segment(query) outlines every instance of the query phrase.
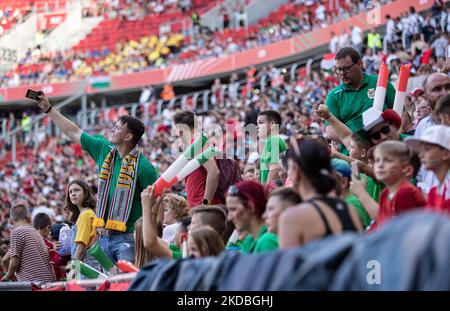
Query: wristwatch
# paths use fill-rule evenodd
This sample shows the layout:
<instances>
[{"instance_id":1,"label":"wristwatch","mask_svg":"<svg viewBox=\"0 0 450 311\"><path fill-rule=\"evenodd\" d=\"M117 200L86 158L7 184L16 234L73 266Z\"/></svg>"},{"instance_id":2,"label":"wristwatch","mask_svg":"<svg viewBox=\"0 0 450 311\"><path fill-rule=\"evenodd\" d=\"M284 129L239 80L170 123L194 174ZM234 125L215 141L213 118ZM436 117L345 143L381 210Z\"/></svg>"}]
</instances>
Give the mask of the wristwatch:
<instances>
[{"instance_id":1,"label":"wristwatch","mask_svg":"<svg viewBox=\"0 0 450 311\"><path fill-rule=\"evenodd\" d=\"M204 205L209 205L209 200L205 198L204 198L202 202Z\"/></svg>"}]
</instances>

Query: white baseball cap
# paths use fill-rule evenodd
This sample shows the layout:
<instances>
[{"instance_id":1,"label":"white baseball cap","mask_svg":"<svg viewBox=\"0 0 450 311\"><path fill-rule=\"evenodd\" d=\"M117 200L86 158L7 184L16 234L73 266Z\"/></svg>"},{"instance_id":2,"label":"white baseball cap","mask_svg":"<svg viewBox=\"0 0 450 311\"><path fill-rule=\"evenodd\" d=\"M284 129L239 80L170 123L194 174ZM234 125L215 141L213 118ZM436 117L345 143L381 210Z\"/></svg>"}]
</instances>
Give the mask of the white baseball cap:
<instances>
[{"instance_id":1,"label":"white baseball cap","mask_svg":"<svg viewBox=\"0 0 450 311\"><path fill-rule=\"evenodd\" d=\"M405 143L415 151L420 151L420 144L425 143L434 144L439 146L450 151L450 127L443 125L434 125L427 128L420 137L416 138L417 137L409 137L405 139Z\"/></svg>"}]
</instances>

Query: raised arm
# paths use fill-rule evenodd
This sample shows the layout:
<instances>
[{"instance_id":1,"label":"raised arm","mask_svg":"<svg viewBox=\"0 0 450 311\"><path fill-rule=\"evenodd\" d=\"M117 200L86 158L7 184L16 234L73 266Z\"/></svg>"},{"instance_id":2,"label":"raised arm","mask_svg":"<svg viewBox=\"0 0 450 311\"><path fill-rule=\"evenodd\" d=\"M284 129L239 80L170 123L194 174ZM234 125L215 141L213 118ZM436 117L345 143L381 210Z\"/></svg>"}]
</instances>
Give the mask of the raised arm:
<instances>
[{"instance_id":1,"label":"raised arm","mask_svg":"<svg viewBox=\"0 0 450 311\"><path fill-rule=\"evenodd\" d=\"M323 104L321 104L316 111L315 111L318 116L326 120L333 129L346 148L348 149L350 148L350 144L351 136L353 132L343 123L339 120L332 114L327 106Z\"/></svg>"},{"instance_id":2,"label":"raised arm","mask_svg":"<svg viewBox=\"0 0 450 311\"><path fill-rule=\"evenodd\" d=\"M153 197L153 188L151 191L147 188L141 193L141 197L143 212L143 239L144 247L152 253L156 257L172 258L172 252L170 249L168 244L158 237L157 230L158 215L159 207L162 204L163 194L156 198Z\"/></svg>"},{"instance_id":3,"label":"raised arm","mask_svg":"<svg viewBox=\"0 0 450 311\"><path fill-rule=\"evenodd\" d=\"M39 101L37 101L37 105L42 112L47 112L47 114L50 118L62 132L74 142L80 144L80 140L82 131L77 125L67 118L65 117L59 112L51 107L48 99L43 94L39 96Z\"/></svg>"}]
</instances>

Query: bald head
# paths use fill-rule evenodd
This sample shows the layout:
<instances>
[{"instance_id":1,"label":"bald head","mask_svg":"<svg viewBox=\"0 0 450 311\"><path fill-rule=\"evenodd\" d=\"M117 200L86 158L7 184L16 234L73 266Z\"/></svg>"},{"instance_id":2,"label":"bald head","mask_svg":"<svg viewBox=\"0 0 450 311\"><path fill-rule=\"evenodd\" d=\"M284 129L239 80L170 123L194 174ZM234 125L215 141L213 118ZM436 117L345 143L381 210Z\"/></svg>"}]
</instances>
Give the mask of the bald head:
<instances>
[{"instance_id":1,"label":"bald head","mask_svg":"<svg viewBox=\"0 0 450 311\"><path fill-rule=\"evenodd\" d=\"M443 73L433 73L426 78L424 82L424 86L425 96L431 109L434 110L436 103L438 99L447 95L450 91L450 77Z\"/></svg>"}]
</instances>

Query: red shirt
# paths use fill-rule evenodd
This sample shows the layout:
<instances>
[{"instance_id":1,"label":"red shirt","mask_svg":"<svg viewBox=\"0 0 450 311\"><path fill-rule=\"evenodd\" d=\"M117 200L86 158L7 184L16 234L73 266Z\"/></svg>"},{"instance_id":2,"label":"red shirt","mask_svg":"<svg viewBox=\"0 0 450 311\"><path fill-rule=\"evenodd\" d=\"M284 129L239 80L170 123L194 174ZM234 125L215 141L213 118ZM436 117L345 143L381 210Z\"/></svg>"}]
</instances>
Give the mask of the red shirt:
<instances>
[{"instance_id":1,"label":"red shirt","mask_svg":"<svg viewBox=\"0 0 450 311\"><path fill-rule=\"evenodd\" d=\"M410 181L404 180L400 185L391 201L389 198L389 191L386 187L380 195L379 202L379 211L377 221L377 227L381 225L389 220L394 217L402 213L416 208L421 208L426 206L426 202L421 191L416 187L409 182Z\"/></svg>"},{"instance_id":2,"label":"red shirt","mask_svg":"<svg viewBox=\"0 0 450 311\"><path fill-rule=\"evenodd\" d=\"M201 166L185 178L185 185L186 195L188 203L189 209L197 206L203 204L204 195L206 187L206 183L207 173L206 169L202 166ZM217 189L216 193L213 198L211 204L224 204L223 200L221 200L217 195Z\"/></svg>"},{"instance_id":3,"label":"red shirt","mask_svg":"<svg viewBox=\"0 0 450 311\"><path fill-rule=\"evenodd\" d=\"M441 212L450 213L450 199L446 198L446 192L450 190L445 187L441 195L440 192L439 194L438 187L434 186L429 192L427 198L427 209L432 210L437 212Z\"/></svg>"}]
</instances>

